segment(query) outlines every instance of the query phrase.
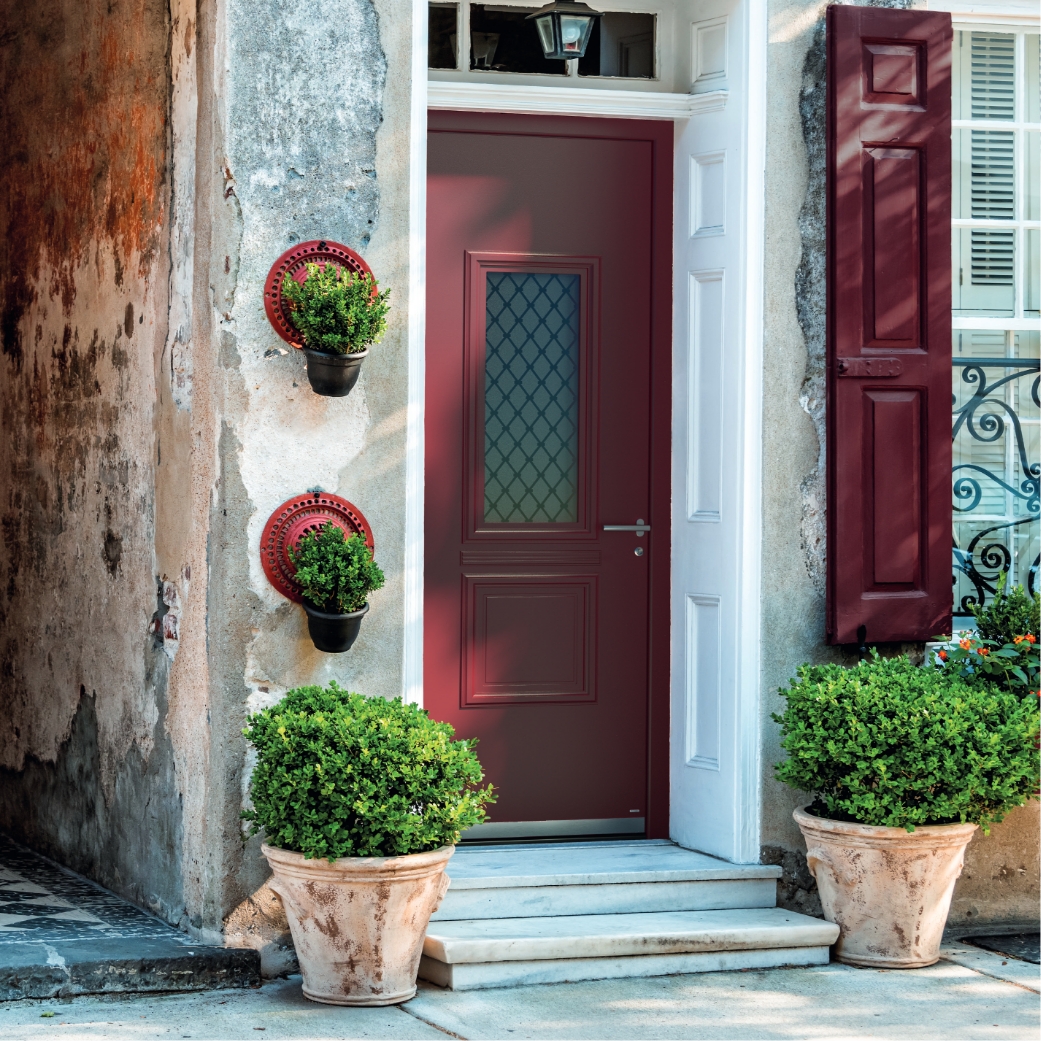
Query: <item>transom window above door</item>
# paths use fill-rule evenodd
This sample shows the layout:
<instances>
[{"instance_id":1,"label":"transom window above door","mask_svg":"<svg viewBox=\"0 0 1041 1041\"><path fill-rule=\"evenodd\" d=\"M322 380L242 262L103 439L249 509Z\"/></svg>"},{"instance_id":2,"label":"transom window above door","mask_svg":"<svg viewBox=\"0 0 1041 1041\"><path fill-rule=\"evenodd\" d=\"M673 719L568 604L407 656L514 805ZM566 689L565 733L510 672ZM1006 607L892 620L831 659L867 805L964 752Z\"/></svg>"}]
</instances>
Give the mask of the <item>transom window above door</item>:
<instances>
[{"instance_id":1,"label":"transom window above door","mask_svg":"<svg viewBox=\"0 0 1041 1041\"><path fill-rule=\"evenodd\" d=\"M696 94L727 90L728 15L706 15L703 0L598 0L590 5L603 16L596 20L584 57L567 61L545 59L535 21L527 18L544 5L537 0L509 0L492 3L485 0L432 0L429 6L428 41L428 78L432 84L470 84L476 86L581 88L589 91Z\"/></svg>"}]
</instances>

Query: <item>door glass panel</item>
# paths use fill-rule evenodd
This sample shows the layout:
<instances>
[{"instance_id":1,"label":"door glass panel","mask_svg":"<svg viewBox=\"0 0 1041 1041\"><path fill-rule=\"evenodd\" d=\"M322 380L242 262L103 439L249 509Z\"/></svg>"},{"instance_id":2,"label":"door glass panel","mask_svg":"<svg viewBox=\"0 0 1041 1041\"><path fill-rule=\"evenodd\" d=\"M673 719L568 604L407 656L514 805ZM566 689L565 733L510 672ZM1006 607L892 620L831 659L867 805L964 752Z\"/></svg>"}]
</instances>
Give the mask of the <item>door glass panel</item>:
<instances>
[{"instance_id":1,"label":"door glass panel","mask_svg":"<svg viewBox=\"0 0 1041 1041\"><path fill-rule=\"evenodd\" d=\"M484 513L486 523L575 523L578 518L578 398L581 278L578 274L534 272L488 272L486 278Z\"/></svg>"}]
</instances>

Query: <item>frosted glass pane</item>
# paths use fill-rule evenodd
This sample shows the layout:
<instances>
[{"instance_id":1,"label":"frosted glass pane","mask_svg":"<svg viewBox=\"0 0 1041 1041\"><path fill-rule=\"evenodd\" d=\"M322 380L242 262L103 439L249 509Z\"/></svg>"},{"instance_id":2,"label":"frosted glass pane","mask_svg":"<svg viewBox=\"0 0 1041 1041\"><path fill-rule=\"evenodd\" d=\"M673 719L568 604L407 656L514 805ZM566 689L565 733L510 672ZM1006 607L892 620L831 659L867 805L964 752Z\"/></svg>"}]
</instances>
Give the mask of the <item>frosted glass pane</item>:
<instances>
[{"instance_id":1,"label":"frosted glass pane","mask_svg":"<svg viewBox=\"0 0 1041 1041\"><path fill-rule=\"evenodd\" d=\"M580 278L577 274L518 272L490 272L486 284L485 425L485 521L489 523L574 523L578 518L577 480L578 460L578 403Z\"/></svg>"}]
</instances>

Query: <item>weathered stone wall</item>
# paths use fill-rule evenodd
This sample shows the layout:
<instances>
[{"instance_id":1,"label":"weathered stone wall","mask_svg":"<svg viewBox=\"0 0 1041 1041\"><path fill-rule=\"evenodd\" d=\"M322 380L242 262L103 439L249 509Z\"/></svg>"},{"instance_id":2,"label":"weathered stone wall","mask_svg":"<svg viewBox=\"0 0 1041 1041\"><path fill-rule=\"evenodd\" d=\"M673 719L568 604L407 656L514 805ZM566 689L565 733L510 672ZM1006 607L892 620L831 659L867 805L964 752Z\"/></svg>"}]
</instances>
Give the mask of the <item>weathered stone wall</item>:
<instances>
[{"instance_id":1,"label":"weathered stone wall","mask_svg":"<svg viewBox=\"0 0 1041 1041\"><path fill-rule=\"evenodd\" d=\"M221 640L221 652L211 651L211 698L227 720L224 863L228 876L222 908L229 940L261 948L267 972L285 955L284 919L263 883L269 874L255 838L242 848L237 820L249 778L249 757L240 735L244 714L275 702L292 686L333 680L368 695L395 696L403 692L405 481L408 358L412 6L391 0L322 0L305 8L286 0L258 7L246 0L228 0L215 35L226 73L217 97L215 153L223 162L212 246L223 424L218 454L220 477L210 543L220 547L220 561L211 560L208 602L210 640ZM309 640L304 612L272 589L261 568L258 539L269 514L288 497L316 486L343 496L361 509L373 527L377 559L386 574L386 586L373 596L358 641L347 655L322 655ZM263 282L273 261L296 242L327 238L361 252L392 297L388 332L365 360L360 381L347 398L321 398L309 390L302 355L279 340L263 313Z\"/></svg>"},{"instance_id":2,"label":"weathered stone wall","mask_svg":"<svg viewBox=\"0 0 1041 1041\"><path fill-rule=\"evenodd\" d=\"M0 503L0 827L176 921L181 915L179 861L180 807L166 728L168 662L161 639L162 578L155 556L156 416L167 315L166 215L168 211L169 11L166 0L69 0L34 6L5 1L0 9L0 138L5 144L0 189Z\"/></svg>"},{"instance_id":3,"label":"weathered stone wall","mask_svg":"<svg viewBox=\"0 0 1041 1041\"><path fill-rule=\"evenodd\" d=\"M2 298L0 497L4 534L0 596L0 827L205 938L222 935L268 948L270 902L257 840L243 846L240 817L250 763L241 731L246 714L301 683L335 680L371 695L402 692L412 61L411 7L384 0L321 0L305 9L286 0L259 6L240 0L138 0L66 2L32 12L3 0L0 64L4 94L0 126L10 159L0 191L0 291ZM367 513L387 579L349 656L322 655L311 646L302 612L269 587L258 561L259 530L275 505L316 485L346 496ZM269 266L284 249L307 238L334 238L362 252L393 297L390 327L348 399L318 398L308 387L301 354L286 349L263 316L262 287Z\"/></svg>"},{"instance_id":4,"label":"weathered stone wall","mask_svg":"<svg viewBox=\"0 0 1041 1041\"><path fill-rule=\"evenodd\" d=\"M779 729L769 716L784 707L776 692L804 661L842 660L842 650L824 645L826 555L825 446L825 3L806 3L802 0L771 0L768 51L763 464L763 647L762 668L763 860L783 866L779 897L782 905L819 915L819 899L805 863L804 844L790 812L809 798L776 783L771 766L780 759ZM989 837L977 836L970 847L951 913L951 924L1036 921L1038 897L1038 808L1036 804L1017 811ZM883 647L883 653L921 653L918 646ZM885 0L877 6L903 7L918 6L906 0Z\"/></svg>"}]
</instances>

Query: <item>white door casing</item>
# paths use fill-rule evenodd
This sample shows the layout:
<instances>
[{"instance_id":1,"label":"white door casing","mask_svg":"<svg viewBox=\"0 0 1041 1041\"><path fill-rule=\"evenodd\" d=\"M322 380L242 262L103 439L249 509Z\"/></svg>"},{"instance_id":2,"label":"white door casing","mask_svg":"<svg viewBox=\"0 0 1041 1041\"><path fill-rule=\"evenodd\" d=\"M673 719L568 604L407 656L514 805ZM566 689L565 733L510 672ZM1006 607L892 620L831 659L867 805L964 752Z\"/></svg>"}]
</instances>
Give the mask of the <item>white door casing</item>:
<instances>
[{"instance_id":1,"label":"white door casing","mask_svg":"<svg viewBox=\"0 0 1041 1041\"><path fill-rule=\"evenodd\" d=\"M709 0L699 5L689 32L696 85L726 84L729 94L724 110L700 113L676 125L674 301L672 591L672 712L670 753L670 835L680 844L738 862L759 861L759 670L761 333L764 133L765 3L761 0Z\"/></svg>"}]
</instances>

